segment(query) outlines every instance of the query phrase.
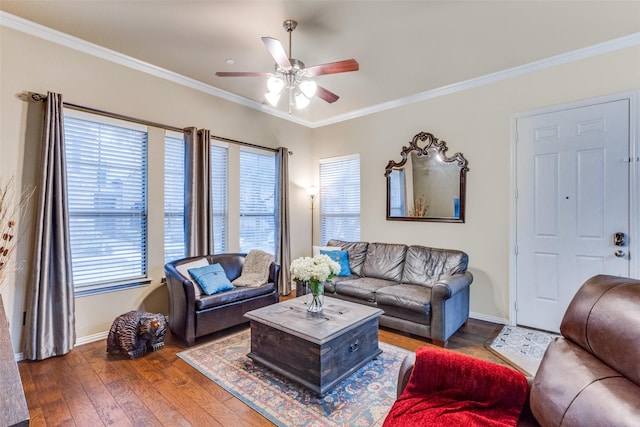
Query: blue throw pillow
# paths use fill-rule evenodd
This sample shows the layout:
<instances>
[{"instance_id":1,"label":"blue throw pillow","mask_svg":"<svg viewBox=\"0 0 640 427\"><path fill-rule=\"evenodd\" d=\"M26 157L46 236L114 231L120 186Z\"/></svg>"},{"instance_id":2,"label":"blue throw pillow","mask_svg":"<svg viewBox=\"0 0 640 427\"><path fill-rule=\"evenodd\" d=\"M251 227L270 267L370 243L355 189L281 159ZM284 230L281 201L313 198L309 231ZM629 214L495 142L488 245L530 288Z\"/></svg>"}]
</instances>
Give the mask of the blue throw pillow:
<instances>
[{"instance_id":1,"label":"blue throw pillow","mask_svg":"<svg viewBox=\"0 0 640 427\"><path fill-rule=\"evenodd\" d=\"M189 269L188 271L207 295L210 295L227 290L234 289L234 287L227 277L223 267L219 264L212 264L207 266Z\"/></svg>"},{"instance_id":2,"label":"blue throw pillow","mask_svg":"<svg viewBox=\"0 0 640 427\"><path fill-rule=\"evenodd\" d=\"M351 271L350 266L348 258L348 250L339 250L334 251L320 250L320 253L329 256L333 260L339 263L341 268L340 273L336 276L351 276Z\"/></svg>"}]
</instances>

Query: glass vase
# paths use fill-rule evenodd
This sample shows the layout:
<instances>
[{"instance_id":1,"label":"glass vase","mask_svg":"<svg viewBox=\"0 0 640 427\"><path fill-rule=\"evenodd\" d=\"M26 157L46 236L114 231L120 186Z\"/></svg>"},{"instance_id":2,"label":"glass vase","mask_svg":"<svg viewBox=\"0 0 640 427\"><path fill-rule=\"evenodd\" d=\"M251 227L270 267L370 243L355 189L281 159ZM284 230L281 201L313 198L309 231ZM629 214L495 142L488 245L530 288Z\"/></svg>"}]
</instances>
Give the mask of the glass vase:
<instances>
[{"instance_id":1,"label":"glass vase","mask_svg":"<svg viewBox=\"0 0 640 427\"><path fill-rule=\"evenodd\" d=\"M306 297L307 311L314 313L319 313L323 311L324 298L324 284L323 282L311 280L312 281L307 282L307 290Z\"/></svg>"}]
</instances>

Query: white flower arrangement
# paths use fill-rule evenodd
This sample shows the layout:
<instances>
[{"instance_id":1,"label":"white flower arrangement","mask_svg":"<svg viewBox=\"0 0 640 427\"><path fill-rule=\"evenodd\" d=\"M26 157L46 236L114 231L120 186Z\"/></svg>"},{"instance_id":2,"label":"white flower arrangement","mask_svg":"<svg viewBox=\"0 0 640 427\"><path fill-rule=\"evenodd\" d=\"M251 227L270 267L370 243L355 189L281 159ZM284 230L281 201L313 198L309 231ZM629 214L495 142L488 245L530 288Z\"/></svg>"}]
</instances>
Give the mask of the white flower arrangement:
<instances>
[{"instance_id":1,"label":"white flower arrangement","mask_svg":"<svg viewBox=\"0 0 640 427\"><path fill-rule=\"evenodd\" d=\"M325 282L340 272L341 270L340 264L332 260L329 256L322 254L312 257L304 257L298 258L291 263L290 270L293 279L304 282Z\"/></svg>"}]
</instances>

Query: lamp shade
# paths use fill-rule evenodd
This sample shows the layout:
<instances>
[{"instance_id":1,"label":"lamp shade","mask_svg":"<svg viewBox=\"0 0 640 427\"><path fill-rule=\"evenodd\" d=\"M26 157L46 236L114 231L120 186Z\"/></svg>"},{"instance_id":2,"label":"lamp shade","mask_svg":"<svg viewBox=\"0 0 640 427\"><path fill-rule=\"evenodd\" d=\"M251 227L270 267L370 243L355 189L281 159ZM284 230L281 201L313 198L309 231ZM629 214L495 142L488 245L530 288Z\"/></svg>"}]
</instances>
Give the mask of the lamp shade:
<instances>
[{"instance_id":1,"label":"lamp shade","mask_svg":"<svg viewBox=\"0 0 640 427\"><path fill-rule=\"evenodd\" d=\"M265 97L269 104L273 106L273 107L277 106L278 103L281 96L282 95L271 92L269 92L265 94Z\"/></svg>"},{"instance_id":2,"label":"lamp shade","mask_svg":"<svg viewBox=\"0 0 640 427\"><path fill-rule=\"evenodd\" d=\"M301 109L303 109L309 105L310 101L303 93L299 93L295 95L295 98L296 108Z\"/></svg>"},{"instance_id":3,"label":"lamp shade","mask_svg":"<svg viewBox=\"0 0 640 427\"><path fill-rule=\"evenodd\" d=\"M315 94L317 90L317 85L315 81L309 80L304 80L300 82L299 87L302 93L308 98L312 98Z\"/></svg>"},{"instance_id":4,"label":"lamp shade","mask_svg":"<svg viewBox=\"0 0 640 427\"><path fill-rule=\"evenodd\" d=\"M277 95L279 95L284 87L285 85L284 81L280 78L275 76L271 76L267 81L267 87L270 93Z\"/></svg>"}]
</instances>

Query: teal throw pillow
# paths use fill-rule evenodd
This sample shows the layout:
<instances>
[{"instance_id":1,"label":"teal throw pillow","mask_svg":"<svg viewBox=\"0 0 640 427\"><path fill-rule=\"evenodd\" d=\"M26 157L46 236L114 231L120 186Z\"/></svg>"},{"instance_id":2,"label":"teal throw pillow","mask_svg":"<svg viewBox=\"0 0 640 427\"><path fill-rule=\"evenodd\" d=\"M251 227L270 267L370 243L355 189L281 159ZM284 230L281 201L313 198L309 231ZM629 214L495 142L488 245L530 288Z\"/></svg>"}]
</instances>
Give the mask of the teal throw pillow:
<instances>
[{"instance_id":1,"label":"teal throw pillow","mask_svg":"<svg viewBox=\"0 0 640 427\"><path fill-rule=\"evenodd\" d=\"M351 271L350 266L348 258L348 250L338 250L334 251L320 250L320 253L329 256L333 260L339 263L341 268L340 273L336 276L351 276Z\"/></svg>"},{"instance_id":2,"label":"teal throw pillow","mask_svg":"<svg viewBox=\"0 0 640 427\"><path fill-rule=\"evenodd\" d=\"M212 265L189 269L188 271L207 295L210 295L227 290L234 289L234 287L227 277L223 267L219 264L210 264Z\"/></svg>"}]
</instances>

